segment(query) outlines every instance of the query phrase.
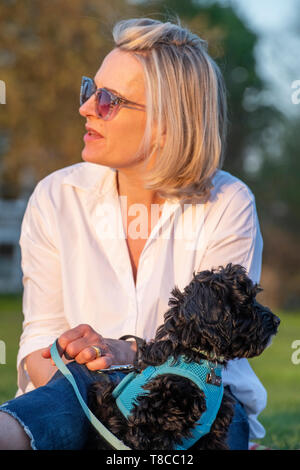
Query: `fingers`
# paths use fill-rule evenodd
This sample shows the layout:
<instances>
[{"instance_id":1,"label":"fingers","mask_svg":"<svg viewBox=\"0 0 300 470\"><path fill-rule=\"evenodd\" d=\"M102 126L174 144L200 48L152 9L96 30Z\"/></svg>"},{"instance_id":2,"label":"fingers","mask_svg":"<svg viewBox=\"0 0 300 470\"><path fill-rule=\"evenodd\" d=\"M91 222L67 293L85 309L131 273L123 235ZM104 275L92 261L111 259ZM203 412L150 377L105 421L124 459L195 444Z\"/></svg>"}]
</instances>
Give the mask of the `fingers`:
<instances>
[{"instance_id":1,"label":"fingers","mask_svg":"<svg viewBox=\"0 0 300 470\"><path fill-rule=\"evenodd\" d=\"M86 324L81 324L74 328L67 331L61 335L58 339L58 344L64 354L66 350L66 352L71 358L75 357L79 352L77 349L78 343L71 347L72 344L78 340L83 340L82 344L82 348L83 348L94 343L97 344L102 340L102 336L96 333L93 328Z\"/></svg>"},{"instance_id":2,"label":"fingers","mask_svg":"<svg viewBox=\"0 0 300 470\"><path fill-rule=\"evenodd\" d=\"M97 353L95 349L89 345L84 348L82 347L78 347L78 354L74 356L75 360L80 364L85 364L96 360L101 358L97 358ZM107 355L110 355L110 352L108 346L104 343L99 344L99 341L98 343L94 343L94 347L95 346L100 349L102 358ZM73 342L72 345L73 347Z\"/></svg>"},{"instance_id":3,"label":"fingers","mask_svg":"<svg viewBox=\"0 0 300 470\"><path fill-rule=\"evenodd\" d=\"M49 359L51 356L50 350L52 345L50 345L41 352L42 356L43 357L47 359Z\"/></svg>"},{"instance_id":4,"label":"fingers","mask_svg":"<svg viewBox=\"0 0 300 470\"><path fill-rule=\"evenodd\" d=\"M51 363L51 365L55 366L55 364L51 356L51 354L50 350L52 346L53 345L50 345L41 352L42 357L46 359L50 359Z\"/></svg>"},{"instance_id":5,"label":"fingers","mask_svg":"<svg viewBox=\"0 0 300 470\"><path fill-rule=\"evenodd\" d=\"M80 364L91 364L91 370L96 370L99 363L98 367L103 368L108 367L112 362L111 357L107 358L102 357L100 362L95 362L101 358L97 357L97 350L91 346L95 346L101 350L101 356L105 356L111 352L108 346L104 341L101 335L95 332L92 327L86 324L82 324L65 332L57 339L57 346L58 352L62 358L63 354L67 360L75 360ZM41 354L46 359L50 359L53 366L55 364L52 359L50 350L52 345L44 349Z\"/></svg>"},{"instance_id":6,"label":"fingers","mask_svg":"<svg viewBox=\"0 0 300 470\"><path fill-rule=\"evenodd\" d=\"M112 364L113 366L113 356L110 354L108 354L104 356L91 361L85 364L88 369L92 371L94 371L100 369L104 369L109 368Z\"/></svg>"},{"instance_id":7,"label":"fingers","mask_svg":"<svg viewBox=\"0 0 300 470\"><path fill-rule=\"evenodd\" d=\"M52 347L54 343L53 343L43 350L41 352L42 357L46 359L50 359L53 366L54 365L55 365L54 361L52 360L51 351L51 347ZM57 342L57 348L58 352L60 355L61 356L63 355L63 351Z\"/></svg>"},{"instance_id":8,"label":"fingers","mask_svg":"<svg viewBox=\"0 0 300 470\"><path fill-rule=\"evenodd\" d=\"M57 343L57 347L58 353L59 353L61 357L65 352L66 349L70 342L77 338L79 338L85 334L87 329L81 328L85 325L79 325L79 326L68 331L64 333L58 338ZM42 357L47 359L51 359L51 354L50 349L51 351L52 344L51 344L41 352ZM68 351L65 355L67 359L72 359L72 357L67 357L68 355Z\"/></svg>"},{"instance_id":9,"label":"fingers","mask_svg":"<svg viewBox=\"0 0 300 470\"><path fill-rule=\"evenodd\" d=\"M76 358L76 356L89 347L90 343L89 339L86 337L81 337L67 344L64 350L64 354L67 359L71 359ZM88 359L93 359L97 356L95 356L95 352L96 351L92 352L90 358Z\"/></svg>"},{"instance_id":10,"label":"fingers","mask_svg":"<svg viewBox=\"0 0 300 470\"><path fill-rule=\"evenodd\" d=\"M57 349L61 357L64 356L68 360L74 360L80 364L85 364L87 368L91 371L108 368L112 365L122 363L122 353L120 357L120 349L123 344L124 343L117 340L108 339L104 340L102 336L95 332L89 325L82 324L63 333L57 340ZM52 359L50 350L52 346L51 344L50 346L44 349L41 354L46 359L50 359L52 365L56 365ZM101 353L101 357L97 357L97 351L93 346L100 349Z\"/></svg>"}]
</instances>

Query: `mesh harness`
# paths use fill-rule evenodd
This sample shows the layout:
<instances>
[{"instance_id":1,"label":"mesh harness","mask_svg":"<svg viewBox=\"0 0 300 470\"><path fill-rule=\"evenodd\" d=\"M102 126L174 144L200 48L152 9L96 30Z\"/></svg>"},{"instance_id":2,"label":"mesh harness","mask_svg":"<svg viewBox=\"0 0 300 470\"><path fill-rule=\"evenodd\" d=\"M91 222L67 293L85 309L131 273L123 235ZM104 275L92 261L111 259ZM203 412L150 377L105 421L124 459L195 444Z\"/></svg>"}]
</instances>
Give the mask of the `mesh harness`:
<instances>
[{"instance_id":1,"label":"mesh harness","mask_svg":"<svg viewBox=\"0 0 300 470\"><path fill-rule=\"evenodd\" d=\"M172 374L181 376L191 380L204 392L206 401L206 410L195 424L194 428L191 430L192 436L182 440L181 444L174 448L181 451L189 448L203 436L208 433L215 419L221 404L224 390L221 377L223 367L207 360L203 360L198 363L194 362L186 362L184 356L179 356L176 362L172 356L163 364L159 366L149 366L140 373L132 372L127 375L117 386L112 393L116 401L117 407L127 420L139 395L145 395L150 392L142 387L150 381L160 375L167 374Z\"/></svg>"},{"instance_id":2,"label":"mesh harness","mask_svg":"<svg viewBox=\"0 0 300 470\"><path fill-rule=\"evenodd\" d=\"M189 448L204 435L208 433L216 417L222 400L224 389L222 382L221 375L223 366L207 360L203 360L198 363L193 362L189 363L184 360L184 356L180 356L175 362L172 356L163 364L159 366L149 366L140 373L132 372L127 375L123 379L113 391L113 395L116 399L116 403L122 414L127 418L130 413L138 395L149 392L142 387L150 380L159 375L166 374L173 374L185 377L191 380L204 392L206 400L206 410L195 424L194 428L191 430L192 436L184 439L174 448L178 450L184 450ZM96 417L87 406L79 390L75 380L71 372L64 363L58 352L56 339L51 348L51 356L57 367L71 384L83 410L88 419L95 428L112 447L119 450L132 450L127 446L106 428Z\"/></svg>"}]
</instances>

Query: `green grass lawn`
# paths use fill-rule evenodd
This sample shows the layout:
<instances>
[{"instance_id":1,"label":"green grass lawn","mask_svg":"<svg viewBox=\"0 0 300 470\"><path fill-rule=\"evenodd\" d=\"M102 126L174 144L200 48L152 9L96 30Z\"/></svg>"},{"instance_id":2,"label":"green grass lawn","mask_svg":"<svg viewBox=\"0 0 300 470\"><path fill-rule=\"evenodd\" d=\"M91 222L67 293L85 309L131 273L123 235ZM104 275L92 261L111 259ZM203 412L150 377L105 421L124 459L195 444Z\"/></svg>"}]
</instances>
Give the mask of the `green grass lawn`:
<instances>
[{"instance_id":1,"label":"green grass lawn","mask_svg":"<svg viewBox=\"0 0 300 470\"><path fill-rule=\"evenodd\" d=\"M2 403L13 397L17 390L16 376L17 378L16 363L17 353L22 326L23 317L22 312L22 300L21 296L5 295L0 295L0 340L5 342L6 349L6 364L0 364L0 403Z\"/></svg>"},{"instance_id":2,"label":"green grass lawn","mask_svg":"<svg viewBox=\"0 0 300 470\"><path fill-rule=\"evenodd\" d=\"M291 313L275 312L281 319L279 331L272 344L260 357L250 360L250 364L265 387L268 393L268 401L266 409L260 414L260 421L264 426L266 430L266 435L264 439L260 440L260 443L275 449L300 449L300 364L296 365L292 363L291 357L294 350L291 346L294 340L300 340L300 312Z\"/></svg>"},{"instance_id":3,"label":"green grass lawn","mask_svg":"<svg viewBox=\"0 0 300 470\"><path fill-rule=\"evenodd\" d=\"M261 356L250 361L252 367L268 392L268 403L266 408L259 417L266 430L266 437L259 442L266 445L274 449L300 449L300 365L294 365L290 359L294 351L291 346L293 341L300 338L300 312L291 313L277 312L281 319L281 323L278 334L271 345ZM6 346L6 364L0 364L0 404L13 397L17 390L16 381L16 361L18 346L22 325L22 301L20 296L10 296L0 296L0 340L4 341Z\"/></svg>"}]
</instances>

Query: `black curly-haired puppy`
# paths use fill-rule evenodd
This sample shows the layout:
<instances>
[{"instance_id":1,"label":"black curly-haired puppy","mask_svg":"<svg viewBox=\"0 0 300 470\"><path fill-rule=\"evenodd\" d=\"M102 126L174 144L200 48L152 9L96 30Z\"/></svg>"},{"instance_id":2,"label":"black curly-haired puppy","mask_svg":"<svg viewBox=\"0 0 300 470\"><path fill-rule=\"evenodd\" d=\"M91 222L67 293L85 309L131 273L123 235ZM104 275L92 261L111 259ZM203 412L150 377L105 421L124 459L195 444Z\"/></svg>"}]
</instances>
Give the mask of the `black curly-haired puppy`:
<instances>
[{"instance_id":1,"label":"black curly-haired puppy","mask_svg":"<svg viewBox=\"0 0 300 470\"><path fill-rule=\"evenodd\" d=\"M165 313L164 322L158 329L154 340L148 343L144 341L139 350L135 365L136 372L143 370L150 365L158 366L164 363L172 356L175 360L184 355L187 362L195 362L200 364L207 360L226 366L227 361L236 358L249 358L260 355L270 343L272 336L276 334L280 320L269 309L256 301L256 294L263 290L258 284L254 284L248 276L244 267L230 263L225 267L193 273L193 279L181 292L176 286L172 291L173 298L169 300L170 309ZM127 420L117 407L112 393L115 386L109 380L107 373L105 381L92 385L89 394L89 406L101 422L130 448L142 450L170 450L181 444L182 440L189 437L197 422L206 409L206 397L204 392L192 381L187 378L170 374L160 375L149 381L143 388L149 392L139 395ZM202 437L190 448L195 450L206 449L226 449L227 432L233 415L233 400L225 388L221 405L209 432ZM101 449L110 449L109 445L95 431L92 446ZM221 385L216 382L216 387Z\"/></svg>"}]
</instances>

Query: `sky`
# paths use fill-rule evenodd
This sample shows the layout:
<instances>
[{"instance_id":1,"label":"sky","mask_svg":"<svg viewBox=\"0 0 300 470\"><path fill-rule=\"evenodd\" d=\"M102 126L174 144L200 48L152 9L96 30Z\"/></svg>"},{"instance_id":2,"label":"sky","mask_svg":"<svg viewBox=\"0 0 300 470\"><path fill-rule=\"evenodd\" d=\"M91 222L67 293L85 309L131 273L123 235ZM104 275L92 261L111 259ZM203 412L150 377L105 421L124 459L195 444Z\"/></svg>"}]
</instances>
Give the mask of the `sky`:
<instances>
[{"instance_id":1,"label":"sky","mask_svg":"<svg viewBox=\"0 0 300 470\"><path fill-rule=\"evenodd\" d=\"M248 22L258 31L266 34L280 31L286 29L286 25L292 20L295 13L296 5L295 0L253 0L249 1L241 0L220 0L224 3L232 4L236 9L239 12L247 18ZM299 1L298 3L298 9L299 7Z\"/></svg>"}]
</instances>

